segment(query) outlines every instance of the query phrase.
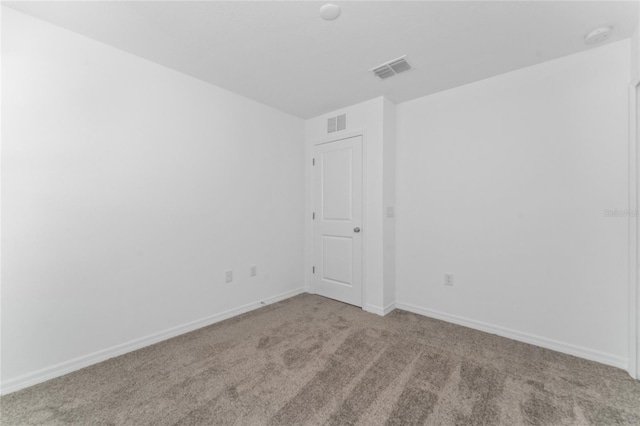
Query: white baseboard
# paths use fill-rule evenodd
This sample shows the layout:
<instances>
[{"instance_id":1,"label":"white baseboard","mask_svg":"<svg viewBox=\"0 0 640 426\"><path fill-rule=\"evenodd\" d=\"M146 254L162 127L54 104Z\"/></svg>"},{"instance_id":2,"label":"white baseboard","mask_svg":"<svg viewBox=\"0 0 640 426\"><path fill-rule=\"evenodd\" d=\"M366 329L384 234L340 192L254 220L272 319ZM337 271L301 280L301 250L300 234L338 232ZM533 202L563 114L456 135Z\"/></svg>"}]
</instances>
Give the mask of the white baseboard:
<instances>
[{"instance_id":1,"label":"white baseboard","mask_svg":"<svg viewBox=\"0 0 640 426\"><path fill-rule=\"evenodd\" d=\"M380 316L384 316L386 315L395 309L396 309L396 302L394 301L384 307L381 307L369 304L362 308L365 310L365 311L376 314Z\"/></svg>"},{"instance_id":2,"label":"white baseboard","mask_svg":"<svg viewBox=\"0 0 640 426\"><path fill-rule=\"evenodd\" d=\"M263 300L254 302L191 322L105 349L26 374L3 382L0 386L0 394L5 395L52 379L109 359L177 336L221 321L256 309L297 295L306 292L306 288L298 288Z\"/></svg>"},{"instance_id":3,"label":"white baseboard","mask_svg":"<svg viewBox=\"0 0 640 426\"><path fill-rule=\"evenodd\" d=\"M628 360L624 358L610 354L534 335L490 324L459 316L445 313L405 303L397 302L396 308L463 326L530 344L608 365L620 368L626 370L628 366Z\"/></svg>"}]
</instances>

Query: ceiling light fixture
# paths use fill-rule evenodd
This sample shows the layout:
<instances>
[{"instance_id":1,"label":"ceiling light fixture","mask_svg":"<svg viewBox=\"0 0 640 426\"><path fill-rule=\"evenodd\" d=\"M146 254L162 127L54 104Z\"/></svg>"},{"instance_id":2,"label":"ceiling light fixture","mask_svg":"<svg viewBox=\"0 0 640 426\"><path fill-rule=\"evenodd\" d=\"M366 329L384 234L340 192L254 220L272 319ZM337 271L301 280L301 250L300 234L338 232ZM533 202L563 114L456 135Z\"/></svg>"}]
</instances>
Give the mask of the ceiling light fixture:
<instances>
[{"instance_id":1,"label":"ceiling light fixture","mask_svg":"<svg viewBox=\"0 0 640 426\"><path fill-rule=\"evenodd\" d=\"M611 27L601 27L592 31L585 36L584 40L587 45L591 45L601 43L605 41L610 37L612 29Z\"/></svg>"},{"instance_id":2,"label":"ceiling light fixture","mask_svg":"<svg viewBox=\"0 0 640 426\"><path fill-rule=\"evenodd\" d=\"M334 4L324 4L320 9L319 13L321 17L325 20L330 21L337 19L340 15L341 11L340 7Z\"/></svg>"}]
</instances>

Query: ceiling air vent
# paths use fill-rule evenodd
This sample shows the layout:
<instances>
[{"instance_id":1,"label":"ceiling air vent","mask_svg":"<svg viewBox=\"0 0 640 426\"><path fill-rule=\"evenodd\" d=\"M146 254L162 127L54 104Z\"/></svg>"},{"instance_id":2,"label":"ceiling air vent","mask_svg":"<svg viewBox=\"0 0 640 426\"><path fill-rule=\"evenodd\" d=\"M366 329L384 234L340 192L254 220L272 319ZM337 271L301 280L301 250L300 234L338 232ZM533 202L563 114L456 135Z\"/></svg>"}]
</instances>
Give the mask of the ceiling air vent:
<instances>
[{"instance_id":1,"label":"ceiling air vent","mask_svg":"<svg viewBox=\"0 0 640 426\"><path fill-rule=\"evenodd\" d=\"M402 57L389 61L370 70L375 76L382 80L396 75L403 72L410 70L411 68L410 64L406 60L404 55Z\"/></svg>"}]
</instances>

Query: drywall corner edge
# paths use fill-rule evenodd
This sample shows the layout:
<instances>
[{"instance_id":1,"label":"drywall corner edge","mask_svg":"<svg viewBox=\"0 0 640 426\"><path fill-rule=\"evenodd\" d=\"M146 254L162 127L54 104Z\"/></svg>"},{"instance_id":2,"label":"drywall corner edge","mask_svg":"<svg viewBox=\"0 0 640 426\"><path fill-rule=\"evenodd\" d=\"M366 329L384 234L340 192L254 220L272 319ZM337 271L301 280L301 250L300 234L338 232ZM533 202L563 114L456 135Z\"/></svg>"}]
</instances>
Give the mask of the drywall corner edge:
<instances>
[{"instance_id":1,"label":"drywall corner edge","mask_svg":"<svg viewBox=\"0 0 640 426\"><path fill-rule=\"evenodd\" d=\"M629 272L628 281L629 319L628 345L629 360L626 370L634 379L640 380L640 362L639 349L640 331L638 313L640 308L639 289L639 272L640 262L638 258L639 230L637 215L629 214L628 220L629 232ZM640 186L638 170L640 160L638 146L640 144L637 115L639 111L638 105L640 101L640 81L632 81L629 90L629 212L637 212L640 207L639 200L639 190Z\"/></svg>"},{"instance_id":2,"label":"drywall corner edge","mask_svg":"<svg viewBox=\"0 0 640 426\"><path fill-rule=\"evenodd\" d=\"M631 38L630 47L630 56L631 60L629 94L629 212L637 212L640 207L640 123L638 116L640 109L640 13L636 28ZM628 351L629 361L627 367L628 373L635 379L640 380L640 262L639 256L640 230L640 219L637 214L629 214L629 287L628 291L629 305L629 343Z\"/></svg>"},{"instance_id":3,"label":"drywall corner edge","mask_svg":"<svg viewBox=\"0 0 640 426\"><path fill-rule=\"evenodd\" d=\"M397 308L395 300L384 307L377 306L369 304L364 306L363 309L367 312L375 314L381 316L385 316Z\"/></svg>"}]
</instances>

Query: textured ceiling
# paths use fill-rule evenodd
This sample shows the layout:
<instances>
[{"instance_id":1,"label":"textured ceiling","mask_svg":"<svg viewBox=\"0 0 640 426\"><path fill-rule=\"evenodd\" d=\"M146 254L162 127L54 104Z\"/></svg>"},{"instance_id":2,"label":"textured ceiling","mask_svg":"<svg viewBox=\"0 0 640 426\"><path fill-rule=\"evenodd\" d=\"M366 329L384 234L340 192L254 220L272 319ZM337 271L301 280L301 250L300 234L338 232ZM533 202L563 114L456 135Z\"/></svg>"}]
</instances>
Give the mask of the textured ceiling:
<instances>
[{"instance_id":1,"label":"textured ceiling","mask_svg":"<svg viewBox=\"0 0 640 426\"><path fill-rule=\"evenodd\" d=\"M638 2L591 1L515 2L454 1L440 2L334 2L343 8L339 20L328 22L318 18L318 9L324 2L180 2L119 1L97 2L82 1L68 2L2 2L10 7L303 118L307 118L382 95L397 103L587 49L582 37L589 31L601 25L614 26L611 42L629 37L638 21ZM405 54L415 70L384 81L376 80L368 71L371 67Z\"/></svg>"}]
</instances>

